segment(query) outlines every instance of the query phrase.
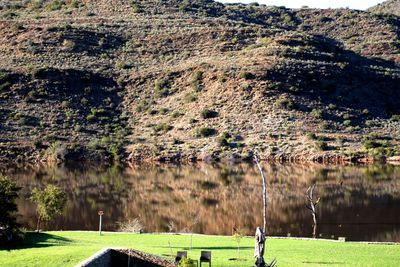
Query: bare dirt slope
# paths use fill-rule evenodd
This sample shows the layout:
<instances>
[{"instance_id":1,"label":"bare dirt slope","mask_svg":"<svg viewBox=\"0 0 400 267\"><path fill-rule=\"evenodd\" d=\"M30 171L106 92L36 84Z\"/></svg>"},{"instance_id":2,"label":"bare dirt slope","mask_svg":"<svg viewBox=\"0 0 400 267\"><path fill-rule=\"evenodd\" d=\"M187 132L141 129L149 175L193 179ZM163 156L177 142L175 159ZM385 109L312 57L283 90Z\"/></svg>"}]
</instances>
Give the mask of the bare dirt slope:
<instances>
[{"instance_id":1,"label":"bare dirt slope","mask_svg":"<svg viewBox=\"0 0 400 267\"><path fill-rule=\"evenodd\" d=\"M332 10L290 9L257 5L225 5L209 0L177 1L91 1L82 1L0 1L0 99L1 103L0 156L5 159L61 161L71 159L187 160L224 158L245 160L256 150L265 159L336 160L397 155L400 126L400 73L399 18L345 9Z\"/></svg>"}]
</instances>

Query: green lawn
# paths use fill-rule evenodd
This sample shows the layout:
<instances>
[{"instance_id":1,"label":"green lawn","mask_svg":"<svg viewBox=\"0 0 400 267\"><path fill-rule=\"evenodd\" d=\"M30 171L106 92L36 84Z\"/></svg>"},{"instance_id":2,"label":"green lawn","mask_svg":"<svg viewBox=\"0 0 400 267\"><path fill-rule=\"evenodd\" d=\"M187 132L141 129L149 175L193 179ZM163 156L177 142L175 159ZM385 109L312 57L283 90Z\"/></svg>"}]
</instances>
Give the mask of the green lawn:
<instances>
[{"instance_id":1,"label":"green lawn","mask_svg":"<svg viewBox=\"0 0 400 267\"><path fill-rule=\"evenodd\" d=\"M190 235L127 234L105 233L101 236L93 232L49 232L40 234L28 233L26 239L22 245L12 250L0 249L0 266L73 266L103 248L108 247L128 247L164 256L180 250L188 249L190 245ZM278 267L289 266L380 266L400 266L400 245L386 245L328 242L330 241L282 239L267 239L267 245L266 258L269 262L273 257L277 257ZM198 258L201 250L212 250L213 266L253 266L253 250L254 240L250 238L242 238L240 255L247 260L234 263L228 259L237 257L237 249L235 241L230 237L208 236L193 236L193 250L189 254L193 258Z\"/></svg>"}]
</instances>

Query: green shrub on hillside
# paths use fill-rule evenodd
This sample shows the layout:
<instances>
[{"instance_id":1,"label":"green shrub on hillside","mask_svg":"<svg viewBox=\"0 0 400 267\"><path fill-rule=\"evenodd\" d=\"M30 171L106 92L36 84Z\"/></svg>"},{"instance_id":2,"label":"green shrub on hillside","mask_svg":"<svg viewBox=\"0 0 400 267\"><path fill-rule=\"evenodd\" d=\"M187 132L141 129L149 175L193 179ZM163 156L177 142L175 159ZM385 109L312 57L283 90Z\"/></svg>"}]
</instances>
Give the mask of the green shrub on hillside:
<instances>
[{"instance_id":1,"label":"green shrub on hillside","mask_svg":"<svg viewBox=\"0 0 400 267\"><path fill-rule=\"evenodd\" d=\"M344 120L343 123L343 125L347 127L352 126L352 121L350 120Z\"/></svg>"},{"instance_id":2,"label":"green shrub on hillside","mask_svg":"<svg viewBox=\"0 0 400 267\"><path fill-rule=\"evenodd\" d=\"M68 108L70 106L70 102L67 100L65 100L61 102L61 106L64 108Z\"/></svg>"},{"instance_id":3,"label":"green shrub on hillside","mask_svg":"<svg viewBox=\"0 0 400 267\"><path fill-rule=\"evenodd\" d=\"M89 122L93 122L97 120L97 119L95 114L90 114L86 116L86 118Z\"/></svg>"},{"instance_id":4,"label":"green shrub on hillside","mask_svg":"<svg viewBox=\"0 0 400 267\"><path fill-rule=\"evenodd\" d=\"M362 114L368 116L370 113L371 112L367 109L364 109L362 112Z\"/></svg>"},{"instance_id":5,"label":"green shrub on hillside","mask_svg":"<svg viewBox=\"0 0 400 267\"><path fill-rule=\"evenodd\" d=\"M207 127L203 127L205 128L201 128L197 129L196 133L197 137L209 137L214 135L218 132L215 129Z\"/></svg>"},{"instance_id":6,"label":"green shrub on hillside","mask_svg":"<svg viewBox=\"0 0 400 267\"><path fill-rule=\"evenodd\" d=\"M11 87L12 84L10 82L6 81L4 82L0 82L0 92L7 90Z\"/></svg>"},{"instance_id":7,"label":"green shrub on hillside","mask_svg":"<svg viewBox=\"0 0 400 267\"><path fill-rule=\"evenodd\" d=\"M6 72L0 71L0 92L7 90L12 86L12 84L9 80L8 74Z\"/></svg>"},{"instance_id":8,"label":"green shrub on hillside","mask_svg":"<svg viewBox=\"0 0 400 267\"><path fill-rule=\"evenodd\" d=\"M397 115L392 115L391 120L397 122L399 122L400 120L400 115L399 115L395 114Z\"/></svg>"},{"instance_id":9,"label":"green shrub on hillside","mask_svg":"<svg viewBox=\"0 0 400 267\"><path fill-rule=\"evenodd\" d=\"M169 95L170 95L171 91L169 87L168 81L164 79L157 79L155 82L154 89L156 97L165 97Z\"/></svg>"},{"instance_id":10,"label":"green shrub on hillside","mask_svg":"<svg viewBox=\"0 0 400 267\"><path fill-rule=\"evenodd\" d=\"M363 145L365 149L372 149L376 148L389 147L390 145L388 141L386 140L379 140L378 138L370 137L366 137L362 142Z\"/></svg>"},{"instance_id":11,"label":"green shrub on hillside","mask_svg":"<svg viewBox=\"0 0 400 267\"><path fill-rule=\"evenodd\" d=\"M79 0L72 0L70 4L71 7L74 8L78 8L84 6L84 4Z\"/></svg>"},{"instance_id":12,"label":"green shrub on hillside","mask_svg":"<svg viewBox=\"0 0 400 267\"><path fill-rule=\"evenodd\" d=\"M125 62L119 61L121 62L117 62L115 66L116 66L117 69L122 70L129 69L131 66Z\"/></svg>"},{"instance_id":13,"label":"green shrub on hillside","mask_svg":"<svg viewBox=\"0 0 400 267\"><path fill-rule=\"evenodd\" d=\"M174 111L171 115L172 118L176 118L180 117L184 115L185 114L178 111Z\"/></svg>"},{"instance_id":14,"label":"green shrub on hillside","mask_svg":"<svg viewBox=\"0 0 400 267\"><path fill-rule=\"evenodd\" d=\"M322 119L323 117L323 111L320 109L313 109L310 114L310 115L316 119Z\"/></svg>"},{"instance_id":15,"label":"green shrub on hillside","mask_svg":"<svg viewBox=\"0 0 400 267\"><path fill-rule=\"evenodd\" d=\"M79 132L83 129L82 128L80 125L76 124L74 126L74 130L75 132Z\"/></svg>"},{"instance_id":16,"label":"green shrub on hillside","mask_svg":"<svg viewBox=\"0 0 400 267\"><path fill-rule=\"evenodd\" d=\"M150 109L150 111L149 109L147 113L150 115L154 115L158 114L159 111L155 109Z\"/></svg>"},{"instance_id":17,"label":"green shrub on hillside","mask_svg":"<svg viewBox=\"0 0 400 267\"><path fill-rule=\"evenodd\" d=\"M91 113L87 115L86 119L91 122L96 121L97 119L97 115L99 111L98 112L97 108L91 108L90 112Z\"/></svg>"},{"instance_id":18,"label":"green shrub on hillside","mask_svg":"<svg viewBox=\"0 0 400 267\"><path fill-rule=\"evenodd\" d=\"M137 0L131 0L130 3L130 4L132 8L134 13L140 13L141 11L140 6Z\"/></svg>"},{"instance_id":19,"label":"green shrub on hillside","mask_svg":"<svg viewBox=\"0 0 400 267\"><path fill-rule=\"evenodd\" d=\"M241 79L250 80L255 78L255 75L249 72L242 72L239 74L239 78Z\"/></svg>"},{"instance_id":20,"label":"green shrub on hillside","mask_svg":"<svg viewBox=\"0 0 400 267\"><path fill-rule=\"evenodd\" d=\"M230 144L229 140L230 140L231 137L232 139L232 135L230 133L226 132L224 132L218 139L218 145L221 147L228 147Z\"/></svg>"},{"instance_id":21,"label":"green shrub on hillside","mask_svg":"<svg viewBox=\"0 0 400 267\"><path fill-rule=\"evenodd\" d=\"M311 132L307 132L306 135L306 137L310 140L317 140L317 138L316 134Z\"/></svg>"},{"instance_id":22,"label":"green shrub on hillside","mask_svg":"<svg viewBox=\"0 0 400 267\"><path fill-rule=\"evenodd\" d=\"M164 132L164 133L169 131L173 129L173 126L169 125L165 123L159 123L161 124L154 125L153 128L156 133L163 132Z\"/></svg>"},{"instance_id":23,"label":"green shrub on hillside","mask_svg":"<svg viewBox=\"0 0 400 267\"><path fill-rule=\"evenodd\" d=\"M124 152L122 144L117 142L118 143L112 143L107 147L107 151L111 156L114 161L120 161Z\"/></svg>"},{"instance_id":24,"label":"green shrub on hillside","mask_svg":"<svg viewBox=\"0 0 400 267\"><path fill-rule=\"evenodd\" d=\"M50 11L54 11L59 10L65 6L65 1L59 0L52 0L54 1L50 1L46 6L46 10L47 9Z\"/></svg>"},{"instance_id":25,"label":"green shrub on hillside","mask_svg":"<svg viewBox=\"0 0 400 267\"><path fill-rule=\"evenodd\" d=\"M64 162L66 159L69 153L67 145L64 144L58 141L57 141L53 143L46 149L45 154L46 158L50 161L55 162ZM53 140L55 139L55 135L54 137L50 136L47 137L51 140Z\"/></svg>"},{"instance_id":26,"label":"green shrub on hillside","mask_svg":"<svg viewBox=\"0 0 400 267\"><path fill-rule=\"evenodd\" d=\"M265 46L269 45L273 40L273 38L269 37L264 37L257 40L258 45L259 44Z\"/></svg>"},{"instance_id":27,"label":"green shrub on hillside","mask_svg":"<svg viewBox=\"0 0 400 267\"><path fill-rule=\"evenodd\" d=\"M228 80L228 76L226 72L223 72L219 77L219 81L222 83L224 83Z\"/></svg>"},{"instance_id":28,"label":"green shrub on hillside","mask_svg":"<svg viewBox=\"0 0 400 267\"><path fill-rule=\"evenodd\" d=\"M192 74L192 79L191 83L193 87L196 91L200 91L201 89L201 84L203 77L204 72L200 70L198 70Z\"/></svg>"},{"instance_id":29,"label":"green shrub on hillside","mask_svg":"<svg viewBox=\"0 0 400 267\"><path fill-rule=\"evenodd\" d=\"M291 110L295 108L295 105L293 101L287 98L283 97L276 100L275 104L277 107L289 110Z\"/></svg>"},{"instance_id":30,"label":"green shrub on hillside","mask_svg":"<svg viewBox=\"0 0 400 267\"><path fill-rule=\"evenodd\" d=\"M205 109L201 111L201 115L203 119L215 118L218 117L219 114L216 111L208 109Z\"/></svg>"},{"instance_id":31,"label":"green shrub on hillside","mask_svg":"<svg viewBox=\"0 0 400 267\"><path fill-rule=\"evenodd\" d=\"M284 24L289 25L295 25L295 21L293 19L290 15L286 13L282 13L281 16L281 18Z\"/></svg>"},{"instance_id":32,"label":"green shrub on hillside","mask_svg":"<svg viewBox=\"0 0 400 267\"><path fill-rule=\"evenodd\" d=\"M72 50L74 49L76 45L74 41L72 40L64 39L62 43L63 48L67 50Z\"/></svg>"},{"instance_id":33,"label":"green shrub on hillside","mask_svg":"<svg viewBox=\"0 0 400 267\"><path fill-rule=\"evenodd\" d=\"M331 104L328 105L328 108L331 110L336 110L337 109L337 105L331 103Z\"/></svg>"},{"instance_id":34,"label":"green shrub on hillside","mask_svg":"<svg viewBox=\"0 0 400 267\"><path fill-rule=\"evenodd\" d=\"M169 113L170 110L168 108L164 107L160 109L159 112L160 114L164 115L168 113Z\"/></svg>"},{"instance_id":35,"label":"green shrub on hillside","mask_svg":"<svg viewBox=\"0 0 400 267\"><path fill-rule=\"evenodd\" d=\"M4 71L0 70L0 82L6 81L5 80L8 78L8 74Z\"/></svg>"},{"instance_id":36,"label":"green shrub on hillside","mask_svg":"<svg viewBox=\"0 0 400 267\"><path fill-rule=\"evenodd\" d=\"M337 137L335 141L336 141L336 146L340 148L341 148L345 145L344 144L345 141L343 137Z\"/></svg>"},{"instance_id":37,"label":"green shrub on hillside","mask_svg":"<svg viewBox=\"0 0 400 267\"><path fill-rule=\"evenodd\" d=\"M184 99L186 103L195 102L197 100L197 96L191 93L187 94L184 98Z\"/></svg>"},{"instance_id":38,"label":"green shrub on hillside","mask_svg":"<svg viewBox=\"0 0 400 267\"><path fill-rule=\"evenodd\" d=\"M136 107L136 111L138 112L142 112L148 109L150 104L149 103L147 100L140 100Z\"/></svg>"},{"instance_id":39,"label":"green shrub on hillside","mask_svg":"<svg viewBox=\"0 0 400 267\"><path fill-rule=\"evenodd\" d=\"M328 145L325 141L317 141L315 144L315 148L316 148L321 151L324 151L328 150L329 146Z\"/></svg>"},{"instance_id":40,"label":"green shrub on hillside","mask_svg":"<svg viewBox=\"0 0 400 267\"><path fill-rule=\"evenodd\" d=\"M89 101L85 98L83 97L80 101L81 105L84 106L88 105Z\"/></svg>"},{"instance_id":41,"label":"green shrub on hillside","mask_svg":"<svg viewBox=\"0 0 400 267\"><path fill-rule=\"evenodd\" d=\"M7 19L11 19L15 18L19 16L19 14L12 11L7 11L3 13L2 18Z\"/></svg>"},{"instance_id":42,"label":"green shrub on hillside","mask_svg":"<svg viewBox=\"0 0 400 267\"><path fill-rule=\"evenodd\" d=\"M389 140L383 137L373 134L365 137L362 141L363 146L366 151L371 155L378 156L393 156L399 153L397 149L391 144Z\"/></svg>"}]
</instances>

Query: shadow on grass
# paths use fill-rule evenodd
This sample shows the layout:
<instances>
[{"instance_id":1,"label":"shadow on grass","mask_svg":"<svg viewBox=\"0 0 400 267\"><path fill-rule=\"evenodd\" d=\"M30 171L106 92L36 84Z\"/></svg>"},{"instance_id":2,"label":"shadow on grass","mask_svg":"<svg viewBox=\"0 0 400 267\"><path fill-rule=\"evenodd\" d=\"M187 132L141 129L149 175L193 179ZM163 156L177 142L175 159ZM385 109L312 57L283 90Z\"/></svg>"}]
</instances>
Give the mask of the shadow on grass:
<instances>
[{"instance_id":1,"label":"shadow on grass","mask_svg":"<svg viewBox=\"0 0 400 267\"><path fill-rule=\"evenodd\" d=\"M28 232L30 233L26 233L24 239L17 242L11 245L5 246L0 246L0 250L16 250L34 248L41 248L55 246L62 246L70 244L72 240L62 237L50 234L44 233L40 233Z\"/></svg>"}]
</instances>

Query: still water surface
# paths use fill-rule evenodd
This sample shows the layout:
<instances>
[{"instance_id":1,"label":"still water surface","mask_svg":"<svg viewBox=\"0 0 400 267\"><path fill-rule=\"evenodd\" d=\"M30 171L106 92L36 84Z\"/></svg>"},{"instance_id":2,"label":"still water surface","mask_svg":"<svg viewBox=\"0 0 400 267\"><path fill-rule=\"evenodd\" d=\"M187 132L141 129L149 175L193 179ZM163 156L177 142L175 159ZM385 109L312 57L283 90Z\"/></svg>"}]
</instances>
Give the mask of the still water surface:
<instances>
[{"instance_id":1,"label":"still water surface","mask_svg":"<svg viewBox=\"0 0 400 267\"><path fill-rule=\"evenodd\" d=\"M63 188L70 196L64 213L53 222L45 225L45 230L96 230L98 226L98 211L102 210L106 213L103 217L104 230L118 230L118 223L135 218L139 218L147 232L190 231L197 233L231 235L233 227L240 228L244 234L252 235L256 226L262 226L262 188L260 176L255 165L194 164L181 166L173 165L146 165L126 167L108 167L81 165L50 167L46 166L17 166L1 170L14 179L23 187L21 197L18 202L20 221L27 229L35 229L36 217L34 204L28 199L32 189L36 187L42 188L49 184L54 184ZM324 166L313 164L297 164L274 165L263 163L268 179L268 234L275 236L291 236L312 237L312 217L306 206L305 190L314 183L318 185L315 194L322 199L317 207L318 235L323 238L332 238L345 237L349 240L366 241L393 241L400 242L400 166L384 165L356 166Z\"/></svg>"}]
</instances>

